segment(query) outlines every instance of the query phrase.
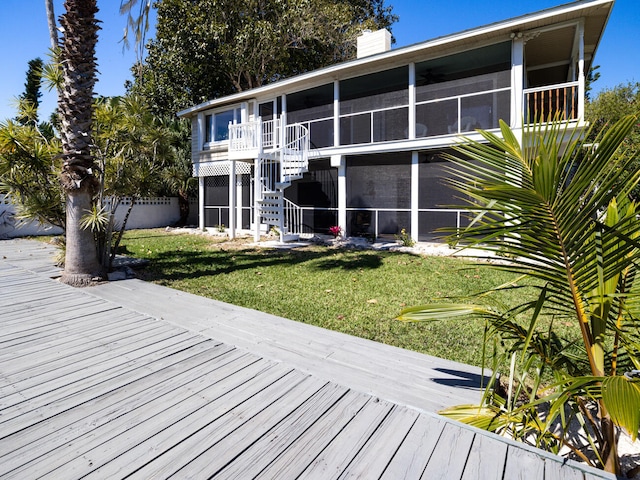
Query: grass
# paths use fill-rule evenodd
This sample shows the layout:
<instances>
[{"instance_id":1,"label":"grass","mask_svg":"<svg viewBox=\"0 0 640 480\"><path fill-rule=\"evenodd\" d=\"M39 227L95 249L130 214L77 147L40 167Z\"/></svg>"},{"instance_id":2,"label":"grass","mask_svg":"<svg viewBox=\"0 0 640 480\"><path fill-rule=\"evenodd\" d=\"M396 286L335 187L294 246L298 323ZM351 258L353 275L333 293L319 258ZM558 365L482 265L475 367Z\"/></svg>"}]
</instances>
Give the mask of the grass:
<instances>
[{"instance_id":1,"label":"grass","mask_svg":"<svg viewBox=\"0 0 640 480\"><path fill-rule=\"evenodd\" d=\"M447 296L467 296L513 280L513 275L479 267L465 260L440 257L421 257L401 253L364 250L341 250L319 246L285 251L262 248L238 248L238 244L206 236L167 233L161 230L127 231L123 244L128 254L150 260L149 266L137 273L143 279L184 291L384 343L470 364L481 365L484 324L482 320L450 321L405 324L394 319L403 307L438 301ZM501 294L504 302L522 301L528 289L519 289L515 292Z\"/></svg>"}]
</instances>

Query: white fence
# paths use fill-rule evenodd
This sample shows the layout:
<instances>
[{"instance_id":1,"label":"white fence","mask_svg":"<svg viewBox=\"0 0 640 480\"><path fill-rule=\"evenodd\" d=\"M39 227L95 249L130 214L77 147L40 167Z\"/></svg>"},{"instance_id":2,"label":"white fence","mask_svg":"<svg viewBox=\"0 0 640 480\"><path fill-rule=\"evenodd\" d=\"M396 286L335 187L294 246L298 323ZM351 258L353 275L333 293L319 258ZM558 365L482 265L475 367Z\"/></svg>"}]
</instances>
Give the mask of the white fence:
<instances>
[{"instance_id":1,"label":"white fence","mask_svg":"<svg viewBox=\"0 0 640 480\"><path fill-rule=\"evenodd\" d=\"M127 229L156 228L170 226L176 224L180 218L179 206L177 197L149 197L137 200L127 223ZM14 205L7 201L4 196L0 195L0 238L10 238L37 235L53 235L62 233L60 228L41 225L36 222L20 222L15 219L16 210ZM121 223L130 204L130 200L125 200L118 208L116 212L116 222ZM197 225L198 206L196 200L190 203L190 215L188 223Z\"/></svg>"}]
</instances>

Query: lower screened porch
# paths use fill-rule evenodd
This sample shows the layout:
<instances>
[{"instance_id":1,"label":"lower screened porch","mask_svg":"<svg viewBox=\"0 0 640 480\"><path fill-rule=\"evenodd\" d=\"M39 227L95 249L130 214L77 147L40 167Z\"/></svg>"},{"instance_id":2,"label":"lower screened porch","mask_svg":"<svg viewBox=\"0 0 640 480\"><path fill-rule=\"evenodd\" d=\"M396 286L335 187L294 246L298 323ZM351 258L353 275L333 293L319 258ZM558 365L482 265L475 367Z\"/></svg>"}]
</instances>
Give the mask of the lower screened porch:
<instances>
[{"instance_id":1,"label":"lower screened porch","mask_svg":"<svg viewBox=\"0 0 640 480\"><path fill-rule=\"evenodd\" d=\"M309 170L302 179L294 181L285 191L285 210L288 232L304 236L327 234L332 226L339 225L346 236L393 240L404 229L416 241L433 241L442 236L436 230L442 227L464 228L470 220L464 210L450 208L454 204L459 204L454 191L446 183L445 158L446 149L424 152L405 152L344 156L309 161ZM214 175L200 176L200 228L224 230L231 235L255 232L254 169L251 163L235 162L235 195L231 189L230 162L219 162ZM271 225L260 223L260 233L267 233ZM228 232L231 224L235 224L236 231Z\"/></svg>"}]
</instances>

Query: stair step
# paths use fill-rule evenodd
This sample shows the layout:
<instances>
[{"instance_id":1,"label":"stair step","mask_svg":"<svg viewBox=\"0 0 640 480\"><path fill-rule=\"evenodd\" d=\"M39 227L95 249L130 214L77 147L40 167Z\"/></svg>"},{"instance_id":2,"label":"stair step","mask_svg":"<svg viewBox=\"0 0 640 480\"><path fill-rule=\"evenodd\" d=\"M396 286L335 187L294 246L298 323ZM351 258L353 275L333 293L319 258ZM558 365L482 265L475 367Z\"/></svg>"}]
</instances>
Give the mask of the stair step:
<instances>
[{"instance_id":1,"label":"stair step","mask_svg":"<svg viewBox=\"0 0 640 480\"><path fill-rule=\"evenodd\" d=\"M281 216L275 215L261 214L261 218L265 221L269 222L278 223L281 221Z\"/></svg>"},{"instance_id":2,"label":"stair step","mask_svg":"<svg viewBox=\"0 0 640 480\"><path fill-rule=\"evenodd\" d=\"M268 215L281 217L282 216L282 212L278 209L261 209L260 212L261 215Z\"/></svg>"},{"instance_id":3,"label":"stair step","mask_svg":"<svg viewBox=\"0 0 640 480\"><path fill-rule=\"evenodd\" d=\"M262 206L279 207L277 208L283 207L283 204L282 199L264 199L259 201L258 200L258 204Z\"/></svg>"},{"instance_id":4,"label":"stair step","mask_svg":"<svg viewBox=\"0 0 640 480\"><path fill-rule=\"evenodd\" d=\"M283 175L283 180L286 180L286 182L282 184L286 185L287 186L283 188L286 188L291 185L291 182L295 180L297 180L303 178L303 175ZM276 186L277 188L277 183Z\"/></svg>"}]
</instances>

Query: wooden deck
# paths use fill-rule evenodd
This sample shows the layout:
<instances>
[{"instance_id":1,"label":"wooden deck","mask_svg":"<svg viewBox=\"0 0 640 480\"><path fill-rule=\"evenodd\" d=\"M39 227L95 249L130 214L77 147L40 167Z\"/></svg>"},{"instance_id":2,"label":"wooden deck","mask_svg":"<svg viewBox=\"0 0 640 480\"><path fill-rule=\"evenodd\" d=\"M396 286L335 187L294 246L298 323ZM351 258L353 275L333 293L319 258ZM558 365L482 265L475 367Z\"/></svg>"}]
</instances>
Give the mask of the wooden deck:
<instances>
[{"instance_id":1,"label":"wooden deck","mask_svg":"<svg viewBox=\"0 0 640 480\"><path fill-rule=\"evenodd\" d=\"M58 273L51 265L51 248L26 240L0 241L0 477L22 479L126 478L325 479L352 478L375 479L577 479L614 478L606 474L443 418L433 412L444 406L477 401L480 372L475 368L343 335L138 281L128 280L77 290L50 279Z\"/></svg>"}]
</instances>

